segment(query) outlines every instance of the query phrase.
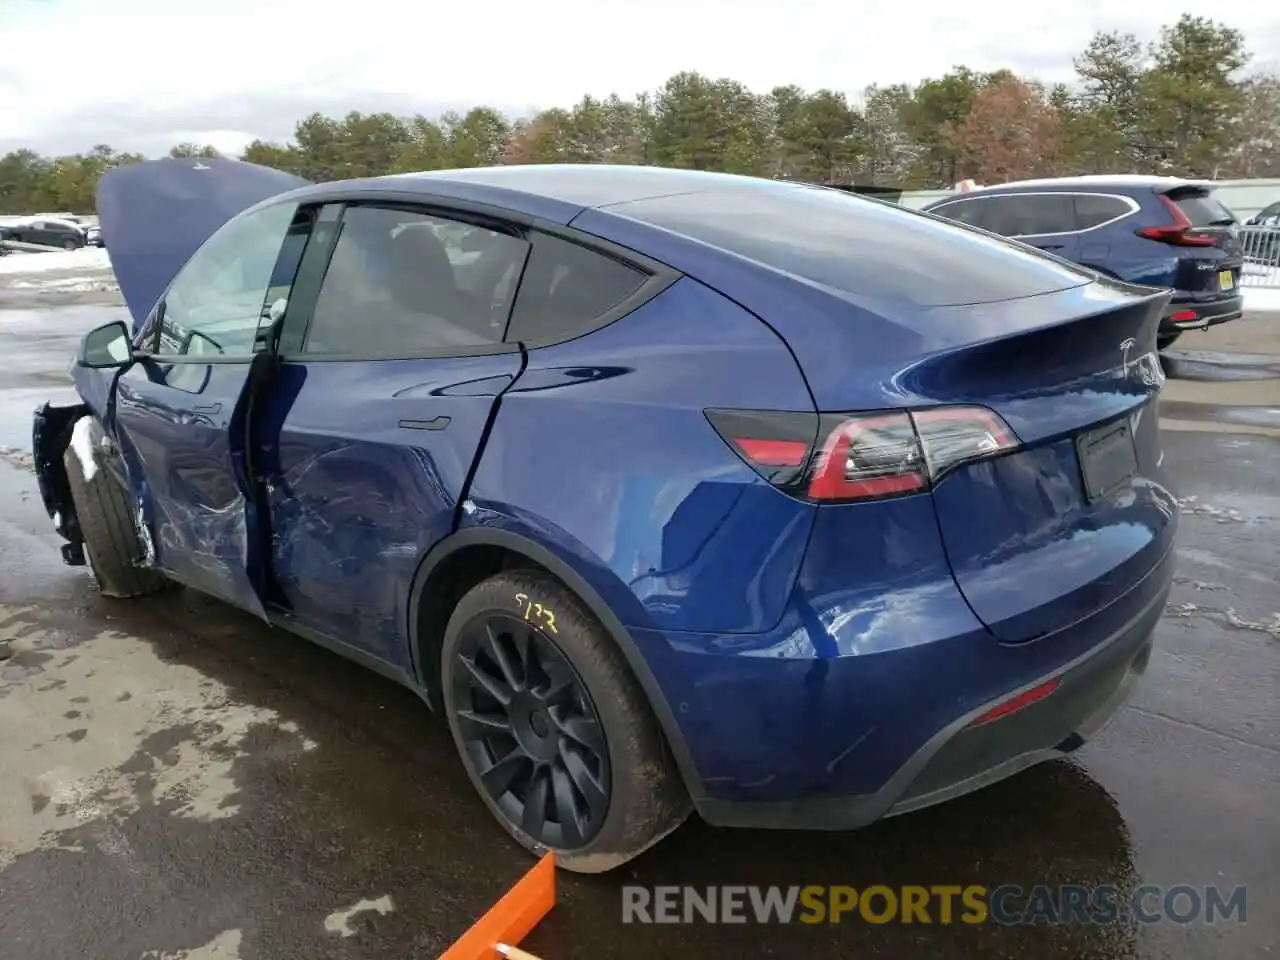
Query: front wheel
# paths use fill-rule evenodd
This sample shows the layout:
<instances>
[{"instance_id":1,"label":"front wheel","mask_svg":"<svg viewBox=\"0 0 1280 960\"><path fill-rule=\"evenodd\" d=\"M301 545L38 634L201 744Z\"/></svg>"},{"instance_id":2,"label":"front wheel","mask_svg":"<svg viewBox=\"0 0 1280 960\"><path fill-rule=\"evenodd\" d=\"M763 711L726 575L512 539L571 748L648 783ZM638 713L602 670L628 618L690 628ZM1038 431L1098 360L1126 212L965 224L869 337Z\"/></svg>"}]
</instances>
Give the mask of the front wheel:
<instances>
[{"instance_id":1,"label":"front wheel","mask_svg":"<svg viewBox=\"0 0 1280 960\"><path fill-rule=\"evenodd\" d=\"M159 572L138 565L142 549L127 492L109 470L97 464L83 464L76 443L67 446L63 459L72 500L91 568L103 596L122 598L155 593L165 587L168 582ZM100 440L101 433L92 422L83 427L83 419L76 424L96 440Z\"/></svg>"},{"instance_id":2,"label":"front wheel","mask_svg":"<svg viewBox=\"0 0 1280 960\"><path fill-rule=\"evenodd\" d=\"M441 676L445 713L470 780L500 823L518 841L536 855L554 849L559 864L572 872L602 873L633 859L682 824L691 807L657 721L616 644L575 595L543 571L520 570L499 574L477 585L462 598L449 620L442 647Z\"/></svg>"}]
</instances>

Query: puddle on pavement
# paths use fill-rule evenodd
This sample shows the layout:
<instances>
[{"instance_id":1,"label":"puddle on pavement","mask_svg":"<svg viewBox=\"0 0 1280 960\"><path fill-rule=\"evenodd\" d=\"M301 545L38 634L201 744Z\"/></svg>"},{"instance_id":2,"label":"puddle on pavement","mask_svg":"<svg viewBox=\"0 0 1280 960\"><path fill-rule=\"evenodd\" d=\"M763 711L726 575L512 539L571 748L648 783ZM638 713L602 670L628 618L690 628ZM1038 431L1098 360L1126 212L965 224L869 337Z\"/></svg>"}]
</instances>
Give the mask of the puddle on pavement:
<instances>
[{"instance_id":1,"label":"puddle on pavement","mask_svg":"<svg viewBox=\"0 0 1280 960\"><path fill-rule=\"evenodd\" d=\"M1280 356L1264 354L1244 354L1197 351L1183 352L1172 350L1161 354L1162 364L1167 377L1173 379L1214 382L1229 382L1245 380L1263 380L1280 379Z\"/></svg>"}]
</instances>

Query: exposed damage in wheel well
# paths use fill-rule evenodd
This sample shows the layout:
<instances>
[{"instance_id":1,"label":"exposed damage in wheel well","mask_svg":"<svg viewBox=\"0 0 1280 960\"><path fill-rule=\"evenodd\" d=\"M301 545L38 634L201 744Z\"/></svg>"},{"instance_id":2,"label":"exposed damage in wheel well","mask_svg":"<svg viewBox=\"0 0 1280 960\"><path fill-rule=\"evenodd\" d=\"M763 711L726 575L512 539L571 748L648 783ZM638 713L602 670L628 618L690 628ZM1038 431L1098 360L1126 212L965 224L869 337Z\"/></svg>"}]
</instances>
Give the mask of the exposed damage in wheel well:
<instances>
[{"instance_id":1,"label":"exposed damage in wheel well","mask_svg":"<svg viewBox=\"0 0 1280 960\"><path fill-rule=\"evenodd\" d=\"M34 413L32 445L34 465L39 491L48 516L54 520L56 532L68 542L62 548L63 559L69 564L79 566L85 564L82 535L62 457L70 443L76 422L90 413L88 406L82 403L67 405L54 405L46 402Z\"/></svg>"}]
</instances>

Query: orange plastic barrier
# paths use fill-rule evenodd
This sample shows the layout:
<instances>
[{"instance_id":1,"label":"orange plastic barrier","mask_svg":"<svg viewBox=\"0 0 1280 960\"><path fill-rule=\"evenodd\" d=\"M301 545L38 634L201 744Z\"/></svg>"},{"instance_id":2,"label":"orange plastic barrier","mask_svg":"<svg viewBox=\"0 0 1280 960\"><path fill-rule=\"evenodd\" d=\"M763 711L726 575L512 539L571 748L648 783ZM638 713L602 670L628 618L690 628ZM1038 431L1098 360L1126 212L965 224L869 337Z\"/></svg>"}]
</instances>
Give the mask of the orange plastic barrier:
<instances>
[{"instance_id":1,"label":"orange plastic barrier","mask_svg":"<svg viewBox=\"0 0 1280 960\"><path fill-rule=\"evenodd\" d=\"M549 852L443 954L440 960L492 960L504 954L498 951L499 945L516 948L505 952L512 960L537 959L515 947L541 920L556 903L555 875L556 871L554 852Z\"/></svg>"}]
</instances>

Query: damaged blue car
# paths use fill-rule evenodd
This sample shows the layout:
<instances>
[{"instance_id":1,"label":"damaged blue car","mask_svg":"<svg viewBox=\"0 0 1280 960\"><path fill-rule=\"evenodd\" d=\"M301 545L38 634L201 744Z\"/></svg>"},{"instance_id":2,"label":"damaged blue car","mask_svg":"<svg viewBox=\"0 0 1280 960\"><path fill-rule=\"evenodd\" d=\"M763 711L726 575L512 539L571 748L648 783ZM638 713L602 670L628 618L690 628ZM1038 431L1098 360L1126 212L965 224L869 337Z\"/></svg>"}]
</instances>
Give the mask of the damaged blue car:
<instances>
[{"instance_id":1,"label":"damaged blue car","mask_svg":"<svg viewBox=\"0 0 1280 960\"><path fill-rule=\"evenodd\" d=\"M1112 281L981 231L837 190L719 174L618 166L527 166L438 172L319 184L239 161L166 159L111 170L98 189L102 234L132 318L86 332L72 371L81 402L36 411L33 441L41 492L70 564L89 564L104 595L132 598L182 584L358 660L409 687L445 717L468 775L497 821L531 852L555 851L566 869L603 872L640 854L696 811L713 825L843 830L950 799L1076 749L1113 715L1145 668L1170 585L1177 510L1164 470L1156 403L1163 380L1154 342L1170 294Z\"/></svg>"}]
</instances>

